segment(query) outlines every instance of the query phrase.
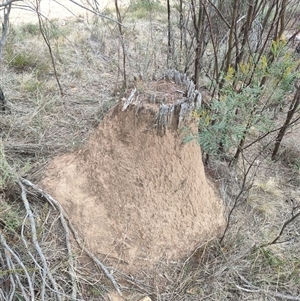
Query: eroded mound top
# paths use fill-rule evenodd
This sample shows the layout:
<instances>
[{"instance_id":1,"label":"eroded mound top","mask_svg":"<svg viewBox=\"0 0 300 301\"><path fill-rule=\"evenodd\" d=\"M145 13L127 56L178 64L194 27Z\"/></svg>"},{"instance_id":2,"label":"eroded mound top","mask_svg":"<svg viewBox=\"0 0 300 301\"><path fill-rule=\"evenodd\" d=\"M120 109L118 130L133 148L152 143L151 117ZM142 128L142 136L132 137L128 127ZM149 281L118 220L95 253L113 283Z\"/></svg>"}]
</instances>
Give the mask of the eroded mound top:
<instances>
[{"instance_id":1,"label":"eroded mound top","mask_svg":"<svg viewBox=\"0 0 300 301\"><path fill-rule=\"evenodd\" d=\"M61 203L92 252L108 260L109 264L120 270L132 273L155 267L160 261L178 260L188 254L200 243L219 234L224 225L223 205L206 178L201 158L200 147L194 142L183 144L180 130L166 130L164 135L157 135L156 125L157 115L162 104L150 101L128 104L126 110L121 102L114 107L99 126L85 147L78 152L61 156L55 159L48 168L47 176L43 181L43 186Z\"/></svg>"}]
</instances>

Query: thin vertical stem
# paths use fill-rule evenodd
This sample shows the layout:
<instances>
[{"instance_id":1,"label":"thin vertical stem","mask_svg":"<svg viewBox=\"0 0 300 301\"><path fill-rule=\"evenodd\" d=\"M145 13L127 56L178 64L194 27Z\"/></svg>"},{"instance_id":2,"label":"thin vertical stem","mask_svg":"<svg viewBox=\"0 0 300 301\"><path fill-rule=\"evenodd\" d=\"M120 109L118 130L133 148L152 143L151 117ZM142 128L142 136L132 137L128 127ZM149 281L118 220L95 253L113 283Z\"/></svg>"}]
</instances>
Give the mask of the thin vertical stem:
<instances>
[{"instance_id":1,"label":"thin vertical stem","mask_svg":"<svg viewBox=\"0 0 300 301\"><path fill-rule=\"evenodd\" d=\"M121 14L119 9L118 0L115 0L115 5L117 17L118 23L118 27L120 35L120 39L122 51L122 55L123 81L123 88L125 88L127 87L127 83L126 64L126 54L124 38L124 32L121 23L122 23L122 19Z\"/></svg>"}]
</instances>

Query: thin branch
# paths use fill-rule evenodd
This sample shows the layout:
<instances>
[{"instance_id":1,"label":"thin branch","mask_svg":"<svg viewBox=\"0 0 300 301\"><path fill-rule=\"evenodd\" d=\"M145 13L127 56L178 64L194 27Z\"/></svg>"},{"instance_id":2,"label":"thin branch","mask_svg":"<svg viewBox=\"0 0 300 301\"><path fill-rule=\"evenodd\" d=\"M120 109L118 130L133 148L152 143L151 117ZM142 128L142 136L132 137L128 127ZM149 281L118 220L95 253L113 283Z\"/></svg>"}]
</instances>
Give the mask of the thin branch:
<instances>
[{"instance_id":1,"label":"thin branch","mask_svg":"<svg viewBox=\"0 0 300 301\"><path fill-rule=\"evenodd\" d=\"M58 210L60 211L60 220L65 232L66 242L67 251L68 255L69 273L71 278L72 288L72 299L76 300L77 292L76 280L75 275L74 262L70 240L70 236L69 229L65 220L65 218L62 210Z\"/></svg>"},{"instance_id":2,"label":"thin branch","mask_svg":"<svg viewBox=\"0 0 300 301\"><path fill-rule=\"evenodd\" d=\"M90 9L87 7L73 0L69 0L69 1L82 8L92 13L101 17L109 20L116 23L121 26L125 27L126 29L126 26L125 26L121 23L120 22L113 19L103 14L102 14Z\"/></svg>"},{"instance_id":3,"label":"thin branch","mask_svg":"<svg viewBox=\"0 0 300 301\"><path fill-rule=\"evenodd\" d=\"M15 294L15 283L13 279L13 275L16 279L16 281L22 293L22 295L25 299L27 301L33 300L33 298L30 299L30 298L26 292L24 287L21 281L20 280L18 273L13 273L15 274L10 273L10 279L12 286L14 286L13 290L11 293L10 298L9 296L9 301L12 301ZM16 269L11 257L9 256L7 256L7 260L8 268L12 271L16 270Z\"/></svg>"},{"instance_id":4,"label":"thin branch","mask_svg":"<svg viewBox=\"0 0 300 301\"><path fill-rule=\"evenodd\" d=\"M72 286L72 297L75 301L77 294L76 278L75 276L74 261L72 252L72 248L70 242L70 240L69 229L65 220L64 216L60 210L60 220L63 227L65 231L66 243L67 250L68 256L69 270L70 278ZM24 223L23 222L22 228L21 235L24 245L28 248L26 240L23 234ZM34 257L28 249L28 254L29 254L36 265L41 269L40 265L37 262ZM52 206L55 211L57 209L56 208L51 199L47 199L48 203Z\"/></svg>"},{"instance_id":5,"label":"thin branch","mask_svg":"<svg viewBox=\"0 0 300 301\"><path fill-rule=\"evenodd\" d=\"M61 96L63 96L63 89L60 82L56 68L56 65L49 37L45 30L44 22L43 21L40 12L40 1L42 0L36 0L36 14L37 12L39 26L40 32L48 48L51 60L55 78L57 82L60 92Z\"/></svg>"},{"instance_id":6,"label":"thin branch","mask_svg":"<svg viewBox=\"0 0 300 301\"><path fill-rule=\"evenodd\" d=\"M257 138L257 139L248 144L247 146L243 147L243 151L244 150L251 146L257 142L261 140L271 134L281 129L283 127L281 126L279 127L274 129ZM295 123L300 120L300 116L298 117L291 122L289 123L288 127L289 127Z\"/></svg>"},{"instance_id":7,"label":"thin branch","mask_svg":"<svg viewBox=\"0 0 300 301\"><path fill-rule=\"evenodd\" d=\"M238 273L237 273L241 280L242 280L247 284L247 288L241 287L243 286L236 285L237 288L243 291L251 293L262 293L266 295L271 295L275 297L280 298L284 300L289 300L300 301L300 297L284 294L277 292L270 291L269 288L267 291L264 289L257 287L253 285L244 277Z\"/></svg>"},{"instance_id":8,"label":"thin branch","mask_svg":"<svg viewBox=\"0 0 300 301\"><path fill-rule=\"evenodd\" d=\"M298 212L294 215L293 213L292 216L292 217L285 221L281 228L280 232L279 233L276 238L272 241L263 245L259 246L261 247L265 247L273 244L279 243L278 240L282 235L286 227L291 223L298 217L300 216L300 211Z\"/></svg>"},{"instance_id":9,"label":"thin branch","mask_svg":"<svg viewBox=\"0 0 300 301\"><path fill-rule=\"evenodd\" d=\"M120 39L119 40L121 45L122 51L122 56L123 82L123 87L121 88L127 88L127 83L126 64L126 50L124 38L124 32L122 26L120 25L122 19L118 3L118 0L115 0L115 7L118 20L119 21L118 26L119 31L120 35Z\"/></svg>"},{"instance_id":10,"label":"thin branch","mask_svg":"<svg viewBox=\"0 0 300 301\"><path fill-rule=\"evenodd\" d=\"M25 266L18 256L17 255L9 246L6 242L5 238L2 232L0 230L0 242L1 244L9 253L13 257L23 270L27 279L28 284L31 297L32 300L34 300L34 290L33 285L30 278L29 274Z\"/></svg>"},{"instance_id":11,"label":"thin branch","mask_svg":"<svg viewBox=\"0 0 300 301\"><path fill-rule=\"evenodd\" d=\"M274 160L277 154L282 141L294 115L297 111L298 107L300 103L300 87L297 87L297 90L294 96L293 100L290 105L289 110L286 117L285 121L278 134L275 141L275 145L271 156L272 160Z\"/></svg>"},{"instance_id":12,"label":"thin branch","mask_svg":"<svg viewBox=\"0 0 300 301\"><path fill-rule=\"evenodd\" d=\"M43 269L37 261L33 254L30 252L28 244L26 239L24 235L24 229L26 221L28 217L28 215L27 213L23 221L21 231L21 238L29 256L30 256L32 260L37 267L40 273L42 274L42 271ZM41 289L41 293L40 293L42 301L43 300L44 300L46 284L46 277L41 277L42 284L40 285Z\"/></svg>"},{"instance_id":13,"label":"thin branch","mask_svg":"<svg viewBox=\"0 0 300 301\"><path fill-rule=\"evenodd\" d=\"M67 221L69 227L73 234L75 239L78 244L87 254L95 263L97 265L100 267L106 276L112 283L119 295L122 295L121 291L119 287L119 286L114 278L103 263L91 252L83 245L79 236L76 230L72 224L66 213L60 204L60 203L47 193L41 189L39 188L31 182L29 180L21 178L20 180L23 184L28 186L38 192L44 197L45 197L50 204L54 204L55 206L63 216L65 218L63 219Z\"/></svg>"},{"instance_id":14,"label":"thin branch","mask_svg":"<svg viewBox=\"0 0 300 301\"><path fill-rule=\"evenodd\" d=\"M25 187L19 179L18 184L21 189L21 197L29 219L31 228L32 242L38 254L41 259L43 268L43 277L44 277L48 276L52 285L54 290L58 293L58 289L57 284L54 278L53 277L51 272L48 266L46 259L40 246L37 239L37 235L35 221L32 210L31 209L29 203L27 199ZM60 294L56 294L58 300L62 300Z\"/></svg>"},{"instance_id":15,"label":"thin branch","mask_svg":"<svg viewBox=\"0 0 300 301\"><path fill-rule=\"evenodd\" d=\"M0 7L5 7L12 4L13 2L22 1L24 0L10 0L4 3L0 3Z\"/></svg>"},{"instance_id":16,"label":"thin branch","mask_svg":"<svg viewBox=\"0 0 300 301\"><path fill-rule=\"evenodd\" d=\"M212 6L215 10L219 16L223 21L226 25L229 30L231 26L227 21L223 15L220 11L214 4L211 0L208 0L208 1Z\"/></svg>"},{"instance_id":17,"label":"thin branch","mask_svg":"<svg viewBox=\"0 0 300 301\"><path fill-rule=\"evenodd\" d=\"M239 206L241 202L240 201L243 197L245 193L247 193L252 185L256 173L255 171L249 179L249 175L252 168L256 168L256 171L258 168L257 159L261 156L264 151L264 149L262 149L252 160L250 163L246 158L243 157L244 171L243 178L239 193L238 194L234 199L233 205L228 214L226 226L222 236L221 237L219 241L220 245L222 243L229 228L232 216L235 209ZM248 165L246 168L245 164L245 160ZM250 184L247 187L247 183L252 183Z\"/></svg>"},{"instance_id":18,"label":"thin branch","mask_svg":"<svg viewBox=\"0 0 300 301\"><path fill-rule=\"evenodd\" d=\"M11 301L12 301L14 296L15 292L16 285L14 280L13 273L9 273L9 277L10 285L9 292L8 296L9 295L8 300ZM15 270L15 268L10 255L9 256L8 252L5 252L7 265L9 270L11 271ZM24 290L22 285L21 288L23 295L27 296ZM17 282L19 279L18 275L16 272L15 274Z\"/></svg>"}]
</instances>

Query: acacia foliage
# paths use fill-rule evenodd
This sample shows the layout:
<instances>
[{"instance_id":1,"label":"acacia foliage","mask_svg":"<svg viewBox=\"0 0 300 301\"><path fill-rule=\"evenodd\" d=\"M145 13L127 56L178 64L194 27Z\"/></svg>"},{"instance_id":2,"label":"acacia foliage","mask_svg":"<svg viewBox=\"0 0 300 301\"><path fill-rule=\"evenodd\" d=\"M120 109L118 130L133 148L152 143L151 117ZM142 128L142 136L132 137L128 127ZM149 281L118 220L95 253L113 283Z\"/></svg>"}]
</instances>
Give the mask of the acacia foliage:
<instances>
[{"instance_id":1,"label":"acacia foliage","mask_svg":"<svg viewBox=\"0 0 300 301\"><path fill-rule=\"evenodd\" d=\"M168 59L169 64L183 72L191 72L197 88L201 90L204 84L211 93L211 102L196 113L199 118L199 140L203 150L209 155L230 155L235 162L245 148L245 141L251 129L255 128L264 137L270 133L274 133L279 126L274 120L279 111L288 113L293 104L288 96L296 91L295 86L298 80L299 56L293 43L293 39L299 29L300 2L292 0L273 0L249 1L245 2L236 0L217 1L209 0L194 0L188 1L178 0L175 13L178 19L178 31L174 29L171 35L173 50L169 51L169 56L173 54L172 59ZM293 123L299 114L297 107L293 112L293 116L289 115L289 122ZM287 33L292 32L291 38Z\"/></svg>"}]
</instances>

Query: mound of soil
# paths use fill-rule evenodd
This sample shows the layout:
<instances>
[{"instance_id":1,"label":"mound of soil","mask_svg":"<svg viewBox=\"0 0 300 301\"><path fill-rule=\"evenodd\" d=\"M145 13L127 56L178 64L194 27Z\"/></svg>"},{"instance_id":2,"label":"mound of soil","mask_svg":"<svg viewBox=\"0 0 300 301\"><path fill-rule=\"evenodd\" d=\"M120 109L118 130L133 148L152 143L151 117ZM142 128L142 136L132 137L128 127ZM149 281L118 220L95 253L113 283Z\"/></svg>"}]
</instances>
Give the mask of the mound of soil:
<instances>
[{"instance_id":1,"label":"mound of soil","mask_svg":"<svg viewBox=\"0 0 300 301\"><path fill-rule=\"evenodd\" d=\"M48 168L47 175L42 182L43 188L61 203L90 250L102 258L104 254L111 265L120 270L134 274L142 270L151 269L161 261L179 260L189 254L199 244L220 234L224 226L223 205L205 174L199 145L195 142L182 143L184 133L176 128L168 128L163 135L158 135L153 122L157 116L157 104L149 103L141 105L140 99L139 106L131 104L125 110L121 102L110 111L88 142L81 150L55 158Z\"/></svg>"}]
</instances>

